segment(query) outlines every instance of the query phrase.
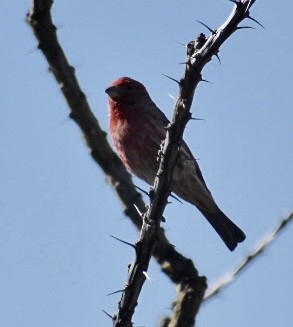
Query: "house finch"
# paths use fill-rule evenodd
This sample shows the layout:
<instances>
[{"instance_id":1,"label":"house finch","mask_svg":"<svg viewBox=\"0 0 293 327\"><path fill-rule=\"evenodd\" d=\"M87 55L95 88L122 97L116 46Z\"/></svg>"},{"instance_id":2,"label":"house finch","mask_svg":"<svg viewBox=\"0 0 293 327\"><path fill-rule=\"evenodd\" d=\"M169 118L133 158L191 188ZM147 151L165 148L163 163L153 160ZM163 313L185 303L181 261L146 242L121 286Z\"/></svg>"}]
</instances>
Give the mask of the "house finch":
<instances>
[{"instance_id":1,"label":"house finch","mask_svg":"<svg viewBox=\"0 0 293 327\"><path fill-rule=\"evenodd\" d=\"M115 81L104 91L109 95L110 127L110 132L119 156L126 167L137 176L152 186L159 166L158 155L162 141L165 139L166 131L166 126L170 123L167 118L151 99L145 87L139 82L127 77L122 77ZM196 206L217 232L230 250L234 250L238 243L244 241L245 235L242 230L235 225L219 208L215 202L203 178L202 174L198 165L186 143L182 141L177 162L174 169L171 185L171 190L181 198L186 201Z\"/></svg>"}]
</instances>

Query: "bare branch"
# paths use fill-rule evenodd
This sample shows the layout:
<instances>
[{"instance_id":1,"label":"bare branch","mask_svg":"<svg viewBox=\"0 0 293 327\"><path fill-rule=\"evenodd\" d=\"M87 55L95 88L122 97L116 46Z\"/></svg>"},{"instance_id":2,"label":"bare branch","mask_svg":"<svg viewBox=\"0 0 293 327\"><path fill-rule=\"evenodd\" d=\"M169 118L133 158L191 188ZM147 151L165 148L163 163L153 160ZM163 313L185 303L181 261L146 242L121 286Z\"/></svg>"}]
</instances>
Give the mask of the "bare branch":
<instances>
[{"instance_id":1,"label":"bare branch","mask_svg":"<svg viewBox=\"0 0 293 327\"><path fill-rule=\"evenodd\" d=\"M246 269L269 247L278 237L282 231L286 228L293 219L293 211L286 218L282 220L278 227L270 234L266 235L260 243L260 245L249 255L245 259L234 271L230 272L227 276L220 279L218 283L206 292L204 299L205 302L212 299L221 292L233 283L241 274Z\"/></svg>"}]
</instances>

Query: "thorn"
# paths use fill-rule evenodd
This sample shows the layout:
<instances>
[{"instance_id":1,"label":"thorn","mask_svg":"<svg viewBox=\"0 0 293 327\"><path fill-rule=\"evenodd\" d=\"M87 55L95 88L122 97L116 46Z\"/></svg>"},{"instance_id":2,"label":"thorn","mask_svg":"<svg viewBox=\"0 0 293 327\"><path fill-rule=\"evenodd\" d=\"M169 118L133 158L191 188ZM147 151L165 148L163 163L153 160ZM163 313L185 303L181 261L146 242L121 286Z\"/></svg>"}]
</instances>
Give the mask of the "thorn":
<instances>
[{"instance_id":1,"label":"thorn","mask_svg":"<svg viewBox=\"0 0 293 327\"><path fill-rule=\"evenodd\" d=\"M135 204L133 204L133 205L141 218L143 217L143 214Z\"/></svg>"},{"instance_id":2,"label":"thorn","mask_svg":"<svg viewBox=\"0 0 293 327\"><path fill-rule=\"evenodd\" d=\"M178 98L175 96L171 94L168 94L168 95L172 100L177 101Z\"/></svg>"},{"instance_id":3,"label":"thorn","mask_svg":"<svg viewBox=\"0 0 293 327\"><path fill-rule=\"evenodd\" d=\"M218 53L216 54L215 55L218 60L221 66L221 61L219 56Z\"/></svg>"},{"instance_id":4,"label":"thorn","mask_svg":"<svg viewBox=\"0 0 293 327\"><path fill-rule=\"evenodd\" d=\"M170 196L171 197L178 201L179 203L183 204L183 202L177 197L171 193ZM170 201L170 203L171 203L171 202Z\"/></svg>"},{"instance_id":5,"label":"thorn","mask_svg":"<svg viewBox=\"0 0 293 327\"><path fill-rule=\"evenodd\" d=\"M256 29L254 27L248 26L239 26L235 29L239 30L242 29Z\"/></svg>"},{"instance_id":6,"label":"thorn","mask_svg":"<svg viewBox=\"0 0 293 327\"><path fill-rule=\"evenodd\" d=\"M109 314L109 313L104 310L101 311L107 315L107 316L113 320L114 317Z\"/></svg>"},{"instance_id":7,"label":"thorn","mask_svg":"<svg viewBox=\"0 0 293 327\"><path fill-rule=\"evenodd\" d=\"M123 243L132 247L136 250L136 246L133 244L118 238L112 235L109 236Z\"/></svg>"},{"instance_id":8,"label":"thorn","mask_svg":"<svg viewBox=\"0 0 293 327\"><path fill-rule=\"evenodd\" d=\"M213 83L209 81L204 79L201 79L202 82L211 83L211 84Z\"/></svg>"},{"instance_id":9,"label":"thorn","mask_svg":"<svg viewBox=\"0 0 293 327\"><path fill-rule=\"evenodd\" d=\"M179 85L180 85L180 82L173 78L167 75L163 74L162 75L175 82Z\"/></svg>"},{"instance_id":10,"label":"thorn","mask_svg":"<svg viewBox=\"0 0 293 327\"><path fill-rule=\"evenodd\" d=\"M122 290L115 291L108 294L106 295L109 296L113 295L119 293L126 291L125 290L125 289L120 289Z\"/></svg>"},{"instance_id":11,"label":"thorn","mask_svg":"<svg viewBox=\"0 0 293 327\"><path fill-rule=\"evenodd\" d=\"M146 195L150 196L149 195L149 193L143 189L136 185L134 185L135 187L136 188Z\"/></svg>"},{"instance_id":12,"label":"thorn","mask_svg":"<svg viewBox=\"0 0 293 327\"><path fill-rule=\"evenodd\" d=\"M184 61L186 62L181 62L177 64L179 65L185 65L189 63L188 61Z\"/></svg>"},{"instance_id":13,"label":"thorn","mask_svg":"<svg viewBox=\"0 0 293 327\"><path fill-rule=\"evenodd\" d=\"M205 121L205 119L198 118L192 117L191 116L190 120L203 121Z\"/></svg>"},{"instance_id":14,"label":"thorn","mask_svg":"<svg viewBox=\"0 0 293 327\"><path fill-rule=\"evenodd\" d=\"M251 17L248 13L247 18L253 21L263 28L264 29L266 28L258 21L252 17Z\"/></svg>"},{"instance_id":15,"label":"thorn","mask_svg":"<svg viewBox=\"0 0 293 327\"><path fill-rule=\"evenodd\" d=\"M182 43L177 41L176 43L185 47L187 47L186 44Z\"/></svg>"},{"instance_id":16,"label":"thorn","mask_svg":"<svg viewBox=\"0 0 293 327\"><path fill-rule=\"evenodd\" d=\"M143 271L143 274L146 278L147 279L151 282L151 280L146 271Z\"/></svg>"},{"instance_id":17,"label":"thorn","mask_svg":"<svg viewBox=\"0 0 293 327\"><path fill-rule=\"evenodd\" d=\"M216 31L210 28L209 26L198 20L196 20L196 21L205 27L213 34L217 33L216 32Z\"/></svg>"},{"instance_id":18,"label":"thorn","mask_svg":"<svg viewBox=\"0 0 293 327\"><path fill-rule=\"evenodd\" d=\"M236 0L229 0L229 1L234 3L237 7L239 6L241 2Z\"/></svg>"}]
</instances>

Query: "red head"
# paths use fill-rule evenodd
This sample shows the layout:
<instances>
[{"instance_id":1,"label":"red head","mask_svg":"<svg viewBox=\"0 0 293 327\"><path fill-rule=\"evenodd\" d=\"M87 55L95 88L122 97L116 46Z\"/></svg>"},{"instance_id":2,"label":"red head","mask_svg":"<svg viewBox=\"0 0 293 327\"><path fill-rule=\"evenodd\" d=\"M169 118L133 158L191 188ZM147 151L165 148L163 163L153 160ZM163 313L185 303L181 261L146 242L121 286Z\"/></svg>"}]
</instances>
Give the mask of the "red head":
<instances>
[{"instance_id":1,"label":"red head","mask_svg":"<svg viewBox=\"0 0 293 327\"><path fill-rule=\"evenodd\" d=\"M105 91L114 102L122 104L131 104L138 103L142 100L150 99L148 94L143 84L135 80L128 77L121 77L113 82L111 86L106 89Z\"/></svg>"}]
</instances>

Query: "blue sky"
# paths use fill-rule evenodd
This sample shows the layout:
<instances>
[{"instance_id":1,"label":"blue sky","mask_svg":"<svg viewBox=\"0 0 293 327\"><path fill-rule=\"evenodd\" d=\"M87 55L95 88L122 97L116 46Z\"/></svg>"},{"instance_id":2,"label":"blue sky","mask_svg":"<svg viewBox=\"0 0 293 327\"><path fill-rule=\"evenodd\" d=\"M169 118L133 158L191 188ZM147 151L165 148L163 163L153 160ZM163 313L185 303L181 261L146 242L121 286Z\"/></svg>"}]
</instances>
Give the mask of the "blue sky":
<instances>
[{"instance_id":1,"label":"blue sky","mask_svg":"<svg viewBox=\"0 0 293 327\"><path fill-rule=\"evenodd\" d=\"M138 233L123 214L122 207L100 169L92 160L79 129L68 117L68 108L25 20L31 1L2 1L1 55L0 140L1 169L0 174L0 309L0 325L5 327L64 326L111 326L111 322L101 309L115 314L120 295L106 296L111 292L122 288L126 281L127 265L133 258L132 250L110 238L110 234L131 242L137 241ZM250 22L257 29L239 31L220 49L221 66L215 58L204 70L203 77L212 82L199 84L192 109L193 115L205 120L189 122L185 134L185 139L196 156L207 183L222 210L245 230L248 239L231 254L197 209L188 204L173 203L167 207L165 228L170 241L185 255L193 259L201 274L206 276L211 284L237 266L255 247L293 208L292 183L293 179L292 42L292 20L288 14L293 6L290 2L278 5L258 0L250 12L265 26L265 30ZM182 76L185 51L177 42L187 43L205 29L195 21L200 20L215 28L223 22L233 8L229 1L88 1L56 1L53 12L60 40L71 64L75 67L81 85L102 127L108 131L107 97L103 90L117 77L128 75L143 82L154 100L167 116L172 117L174 101L169 95L177 96L177 86L161 75L166 74L178 79ZM292 226L289 227L274 244L231 286L216 299L203 306L197 320L197 326L278 326L286 327L292 324L292 305L288 295L292 293ZM148 270L152 281L144 286L134 319L138 326L155 326L168 311L175 294L174 287L161 272L154 261ZM144 182L134 179L139 186L146 188Z\"/></svg>"}]
</instances>

